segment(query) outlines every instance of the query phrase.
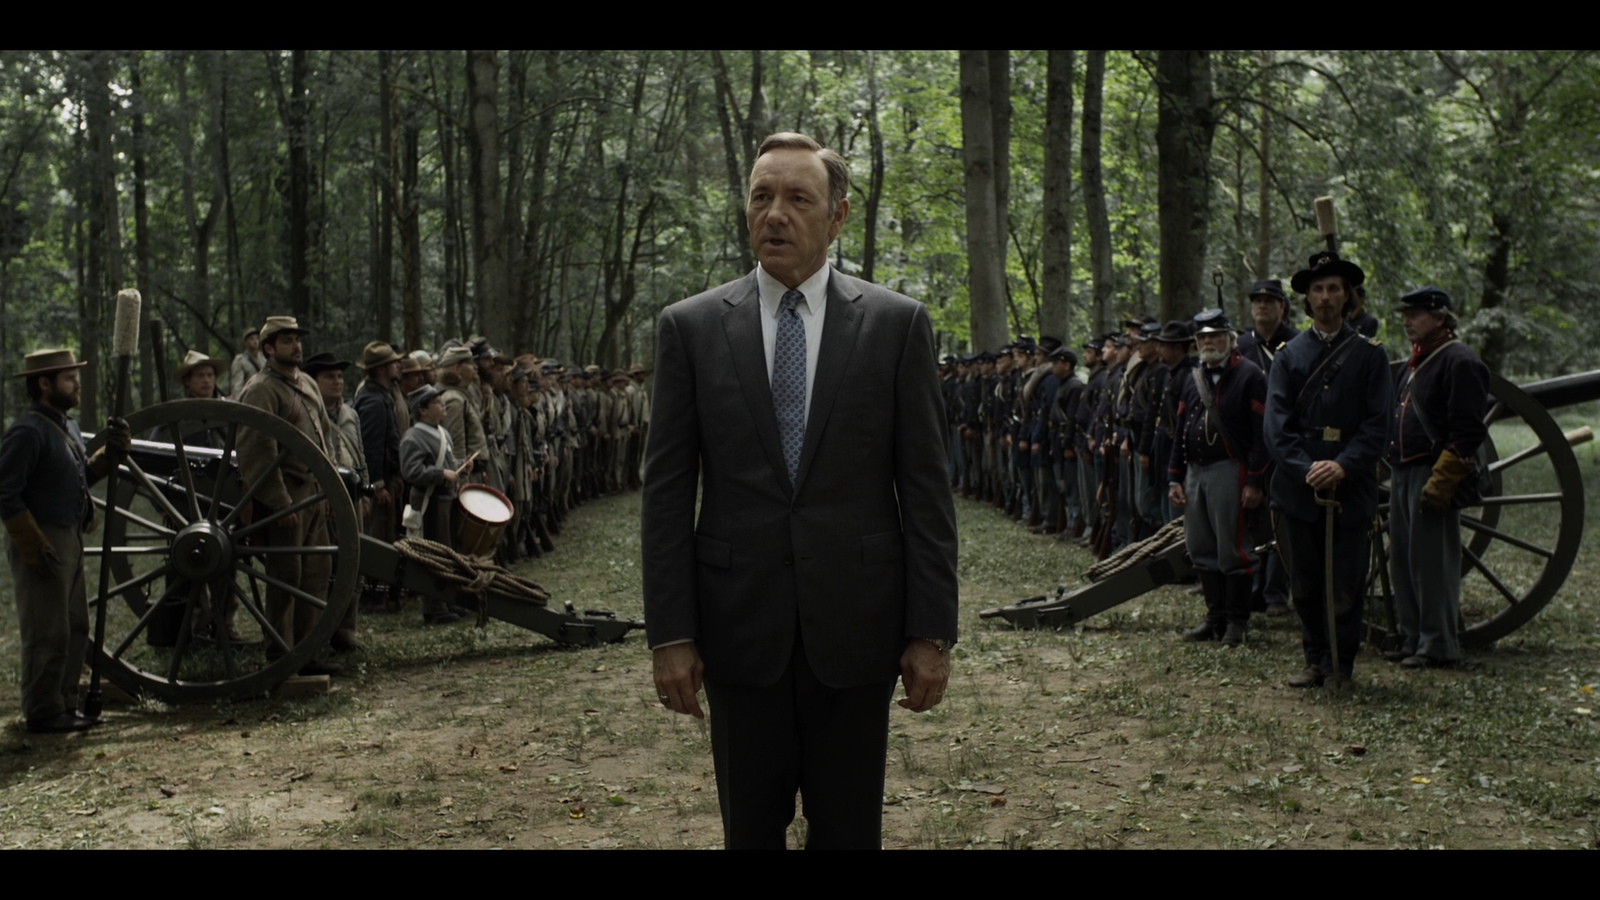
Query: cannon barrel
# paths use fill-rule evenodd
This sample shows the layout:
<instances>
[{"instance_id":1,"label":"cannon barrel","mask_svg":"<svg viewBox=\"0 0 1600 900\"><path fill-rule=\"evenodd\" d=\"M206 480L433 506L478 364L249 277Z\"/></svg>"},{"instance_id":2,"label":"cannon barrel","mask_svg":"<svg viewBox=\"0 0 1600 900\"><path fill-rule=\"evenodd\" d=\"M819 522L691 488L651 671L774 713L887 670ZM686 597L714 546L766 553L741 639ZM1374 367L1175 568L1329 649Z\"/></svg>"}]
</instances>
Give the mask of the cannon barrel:
<instances>
[{"instance_id":1,"label":"cannon barrel","mask_svg":"<svg viewBox=\"0 0 1600 900\"><path fill-rule=\"evenodd\" d=\"M1519 386L1523 392L1547 409L1557 409L1582 403L1600 400L1600 370L1596 370L1523 384Z\"/></svg>"}]
</instances>

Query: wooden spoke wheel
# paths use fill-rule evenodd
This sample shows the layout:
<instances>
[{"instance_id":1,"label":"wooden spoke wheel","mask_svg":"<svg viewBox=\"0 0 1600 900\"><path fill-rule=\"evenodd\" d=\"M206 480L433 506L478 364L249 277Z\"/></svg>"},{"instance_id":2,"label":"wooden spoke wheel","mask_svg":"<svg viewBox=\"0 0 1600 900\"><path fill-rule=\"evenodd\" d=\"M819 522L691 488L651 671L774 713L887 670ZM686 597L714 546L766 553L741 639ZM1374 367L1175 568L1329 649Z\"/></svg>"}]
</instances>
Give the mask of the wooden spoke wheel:
<instances>
[{"instance_id":1,"label":"wooden spoke wheel","mask_svg":"<svg viewBox=\"0 0 1600 900\"><path fill-rule=\"evenodd\" d=\"M1570 572L1581 544L1585 508L1582 473L1568 437L1544 407L1506 379L1491 373L1488 448L1491 474L1481 502L1461 510L1462 548L1461 640L1465 646L1487 646L1527 623L1555 596ZM1384 480L1368 594L1383 610L1394 610L1387 525L1389 484ZM1397 633L1397 625L1391 621L1391 633Z\"/></svg>"},{"instance_id":2,"label":"wooden spoke wheel","mask_svg":"<svg viewBox=\"0 0 1600 900\"><path fill-rule=\"evenodd\" d=\"M357 591L360 538L354 507L336 466L291 424L248 405L218 400L182 400L151 406L126 416L137 441L129 460L120 469L110 506L96 498L111 544L106 636L99 663L106 678L132 695L147 694L172 703L261 696L296 673L324 649ZM263 432L280 448L272 471L292 457L311 471L310 495L285 510L270 514L254 501L256 490L242 483L234 452L242 429ZM291 512L301 517L325 514L328 539L313 546L274 546L272 523ZM91 617L102 601L94 560L102 555L102 534L86 535ZM310 628L297 620L298 641L273 611L289 605L316 612ZM307 585L303 577L282 577L286 570L321 569L331 569L327 585ZM91 451L104 442L99 434L90 444Z\"/></svg>"}]
</instances>

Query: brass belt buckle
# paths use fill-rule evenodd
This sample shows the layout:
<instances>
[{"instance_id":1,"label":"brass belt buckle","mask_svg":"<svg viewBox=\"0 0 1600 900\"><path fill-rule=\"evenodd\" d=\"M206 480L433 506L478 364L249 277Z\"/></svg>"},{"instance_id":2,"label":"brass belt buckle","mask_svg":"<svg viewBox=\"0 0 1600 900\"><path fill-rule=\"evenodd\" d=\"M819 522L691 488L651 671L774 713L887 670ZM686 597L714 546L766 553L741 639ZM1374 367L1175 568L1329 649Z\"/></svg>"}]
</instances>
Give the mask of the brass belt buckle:
<instances>
[{"instance_id":1,"label":"brass belt buckle","mask_svg":"<svg viewBox=\"0 0 1600 900\"><path fill-rule=\"evenodd\" d=\"M1322 430L1322 440L1328 442L1338 442L1341 438L1341 433L1340 429L1333 427L1324 427Z\"/></svg>"}]
</instances>

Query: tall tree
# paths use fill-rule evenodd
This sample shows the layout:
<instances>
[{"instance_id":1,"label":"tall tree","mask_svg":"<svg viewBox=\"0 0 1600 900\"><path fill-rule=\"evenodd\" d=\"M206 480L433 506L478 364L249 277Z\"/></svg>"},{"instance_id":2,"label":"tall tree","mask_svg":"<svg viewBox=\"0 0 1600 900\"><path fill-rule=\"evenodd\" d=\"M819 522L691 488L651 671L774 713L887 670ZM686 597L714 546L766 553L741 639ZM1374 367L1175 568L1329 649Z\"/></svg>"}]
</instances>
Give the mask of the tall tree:
<instances>
[{"instance_id":1,"label":"tall tree","mask_svg":"<svg viewBox=\"0 0 1600 900\"><path fill-rule=\"evenodd\" d=\"M1073 91L1075 54L1073 50L1053 50L1048 52L1047 67L1043 202L1044 225L1042 255L1043 283L1039 326L1041 332L1056 335L1069 342L1069 310L1071 299L1072 251L1072 143Z\"/></svg>"},{"instance_id":2,"label":"tall tree","mask_svg":"<svg viewBox=\"0 0 1600 900\"><path fill-rule=\"evenodd\" d=\"M987 51L962 50L960 54L961 89L962 151L965 173L966 213L972 346L982 349L995 348L1007 342L1008 330L1000 238L1002 234L996 203L996 181L994 151L994 123Z\"/></svg>"},{"instance_id":3,"label":"tall tree","mask_svg":"<svg viewBox=\"0 0 1600 900\"><path fill-rule=\"evenodd\" d=\"M1215 125L1209 52L1202 50L1162 50L1157 55L1155 79L1160 98L1157 128L1160 259L1159 317L1164 320L1189 316L1208 304L1205 280L1208 218L1211 190L1210 157Z\"/></svg>"},{"instance_id":4,"label":"tall tree","mask_svg":"<svg viewBox=\"0 0 1600 900\"><path fill-rule=\"evenodd\" d=\"M469 171L472 201L472 239L474 255L474 284L479 306L479 326L487 335L510 336L513 328L508 279L500 165L501 137L498 109L498 85L500 66L497 51L467 51L467 78L469 111L467 131L470 149Z\"/></svg>"},{"instance_id":5,"label":"tall tree","mask_svg":"<svg viewBox=\"0 0 1600 900\"><path fill-rule=\"evenodd\" d=\"M1099 335L1107 332L1113 320L1112 305L1115 289L1110 221L1105 194L1102 153L1102 122L1106 50L1091 50L1087 54L1082 118L1082 173L1086 213L1089 229L1093 299L1092 310L1093 333Z\"/></svg>"}]
</instances>

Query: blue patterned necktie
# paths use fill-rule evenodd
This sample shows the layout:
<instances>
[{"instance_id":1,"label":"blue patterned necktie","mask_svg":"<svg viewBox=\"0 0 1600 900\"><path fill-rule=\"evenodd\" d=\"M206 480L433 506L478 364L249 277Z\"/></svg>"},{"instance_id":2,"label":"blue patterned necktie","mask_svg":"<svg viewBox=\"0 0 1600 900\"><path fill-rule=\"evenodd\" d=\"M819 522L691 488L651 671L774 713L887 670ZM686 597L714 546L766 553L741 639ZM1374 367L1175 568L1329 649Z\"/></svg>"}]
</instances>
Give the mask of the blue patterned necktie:
<instances>
[{"instance_id":1,"label":"blue patterned necktie","mask_svg":"<svg viewBox=\"0 0 1600 900\"><path fill-rule=\"evenodd\" d=\"M783 295L778 319L772 379L772 392L784 457L791 485L796 483L804 433L807 354L805 328L795 306L805 298L799 290L789 290Z\"/></svg>"}]
</instances>

